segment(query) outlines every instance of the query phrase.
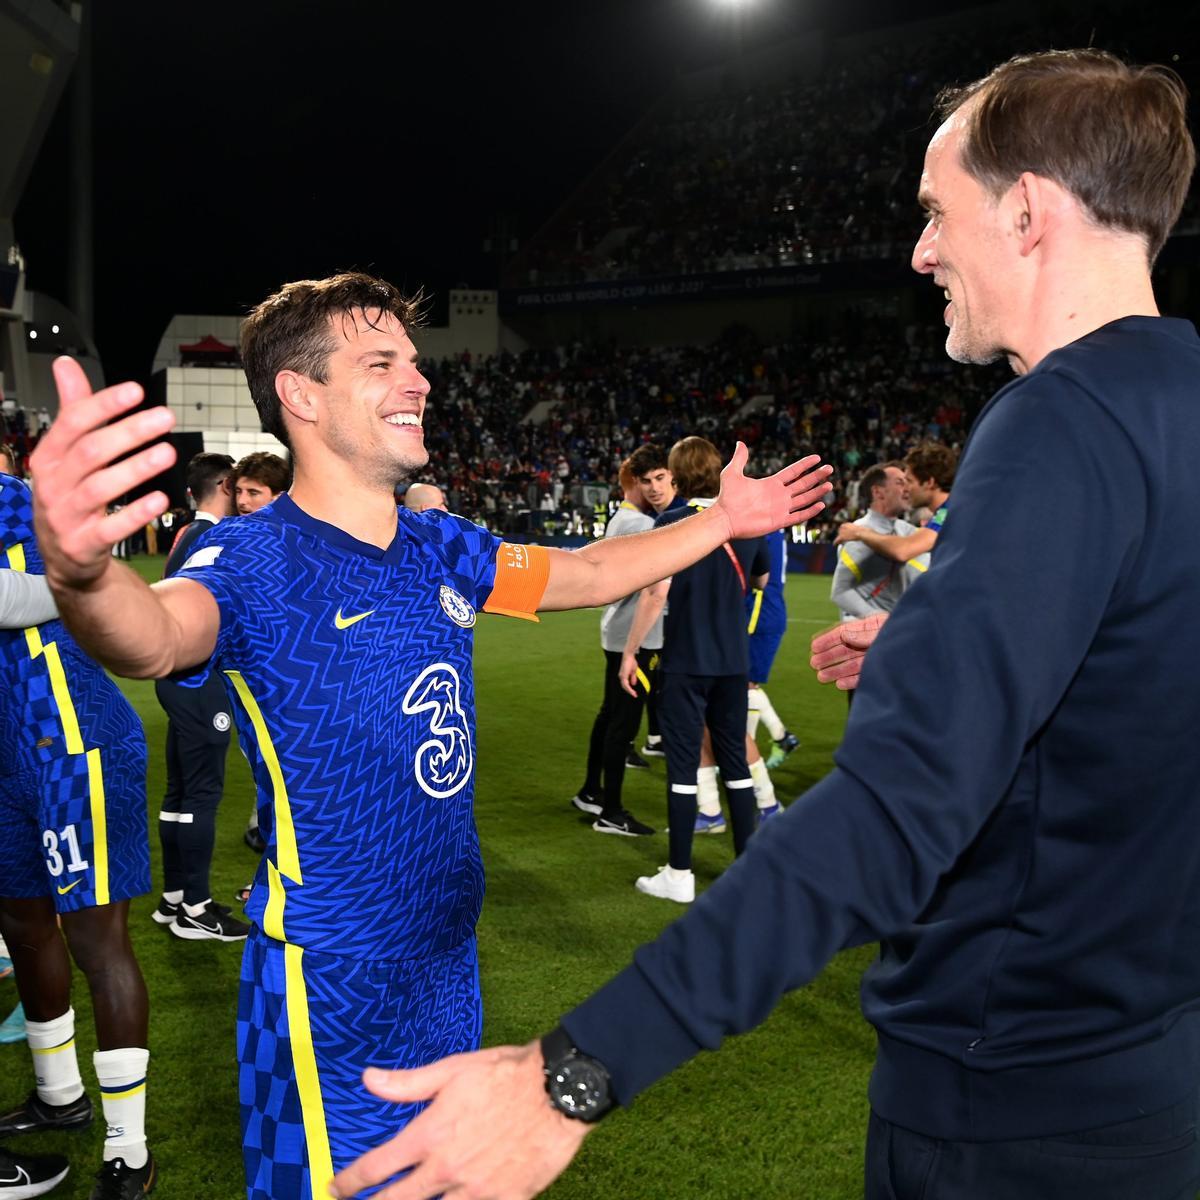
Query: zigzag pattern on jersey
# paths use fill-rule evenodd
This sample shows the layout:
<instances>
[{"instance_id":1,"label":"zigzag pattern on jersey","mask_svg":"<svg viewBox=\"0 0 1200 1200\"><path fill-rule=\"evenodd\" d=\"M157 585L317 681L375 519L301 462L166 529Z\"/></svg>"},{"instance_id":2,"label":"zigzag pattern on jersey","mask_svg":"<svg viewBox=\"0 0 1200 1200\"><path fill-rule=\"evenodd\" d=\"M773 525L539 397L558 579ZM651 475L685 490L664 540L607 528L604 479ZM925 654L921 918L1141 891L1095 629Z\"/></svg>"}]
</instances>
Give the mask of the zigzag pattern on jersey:
<instances>
[{"instance_id":1,"label":"zigzag pattern on jersey","mask_svg":"<svg viewBox=\"0 0 1200 1200\"><path fill-rule=\"evenodd\" d=\"M479 581L494 563L496 539L464 522L402 526L402 535L386 556L372 556L329 541L275 514L261 522L244 518L213 531L197 544L223 546L213 564L180 572L209 586L223 610L217 651L218 669L239 672L260 710L280 765L299 863L299 879L287 874L287 834L278 812L262 823L270 844L247 913L262 926L270 899L268 862L284 874L283 932L288 940L305 947L364 958L407 958L432 954L462 943L473 929L482 899L482 869L472 813L472 774L464 768L473 758L473 690L470 633L449 620L437 598L443 582L474 603ZM430 742L442 742L463 761L460 786L449 795L431 796L417 782L414 766ZM404 697L415 679L434 664L443 664L445 697L457 689L457 705L445 704L436 712L404 712ZM267 756L237 695L241 743L254 771L262 806L269 806L274 791Z\"/></svg>"},{"instance_id":2,"label":"zigzag pattern on jersey","mask_svg":"<svg viewBox=\"0 0 1200 1200\"><path fill-rule=\"evenodd\" d=\"M366 962L305 950L302 969L307 997L307 1014L319 1085L320 1106L334 1170L340 1170L369 1149L390 1138L422 1109L422 1104L390 1104L373 1099L362 1088L361 1073L366 1066L409 1067L424 1065L447 1055L478 1048L481 1034L481 1013L474 937L458 947L414 962ZM294 1047L289 1023L284 947L255 933L247 945L239 994L238 1031L239 1085L249 1195L255 1200L279 1200L310 1196L309 1166L301 1092L295 1073L295 1056L305 1054L304 1046Z\"/></svg>"}]
</instances>

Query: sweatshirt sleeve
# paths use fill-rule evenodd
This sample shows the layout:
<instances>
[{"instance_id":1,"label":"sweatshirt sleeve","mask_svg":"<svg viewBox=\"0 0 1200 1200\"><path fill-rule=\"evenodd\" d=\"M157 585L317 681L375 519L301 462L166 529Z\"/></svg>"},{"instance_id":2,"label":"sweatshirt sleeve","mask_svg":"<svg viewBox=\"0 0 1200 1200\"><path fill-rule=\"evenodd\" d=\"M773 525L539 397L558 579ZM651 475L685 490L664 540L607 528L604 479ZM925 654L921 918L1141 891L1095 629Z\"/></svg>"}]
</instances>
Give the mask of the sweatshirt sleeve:
<instances>
[{"instance_id":1,"label":"sweatshirt sleeve","mask_svg":"<svg viewBox=\"0 0 1200 1200\"><path fill-rule=\"evenodd\" d=\"M838 559L831 586L831 600L843 613L853 617L864 617L877 613L879 609L867 603L858 591L862 576L858 565L871 551L861 542L855 541L838 547Z\"/></svg>"},{"instance_id":2,"label":"sweatshirt sleeve","mask_svg":"<svg viewBox=\"0 0 1200 1200\"><path fill-rule=\"evenodd\" d=\"M27 574L21 571L0 570L0 628L19 629L40 624L58 617L56 604L44 576Z\"/></svg>"},{"instance_id":3,"label":"sweatshirt sleeve","mask_svg":"<svg viewBox=\"0 0 1200 1200\"><path fill-rule=\"evenodd\" d=\"M562 1021L578 1046L607 1065L622 1104L697 1052L762 1022L785 993L810 981L840 949L897 934L914 920L1005 795L1029 741L1050 717L1085 658L1113 593L1133 562L1147 511L1145 476L1133 447L1107 410L1079 386L1047 371L1011 383L982 414L964 457L955 490L955 520L941 533L936 565L914 585L885 626L869 655L834 770L750 840L747 850L681 919L636 952L632 963Z\"/></svg>"}]
</instances>

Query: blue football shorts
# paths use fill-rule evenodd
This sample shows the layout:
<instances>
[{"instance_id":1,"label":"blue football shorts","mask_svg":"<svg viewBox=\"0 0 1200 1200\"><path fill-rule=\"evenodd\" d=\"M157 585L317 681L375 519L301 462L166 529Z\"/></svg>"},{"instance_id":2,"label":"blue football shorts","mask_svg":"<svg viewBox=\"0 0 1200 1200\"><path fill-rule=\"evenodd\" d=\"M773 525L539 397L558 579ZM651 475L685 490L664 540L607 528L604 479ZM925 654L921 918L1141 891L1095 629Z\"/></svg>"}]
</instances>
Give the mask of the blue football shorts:
<instances>
[{"instance_id":1,"label":"blue football shorts","mask_svg":"<svg viewBox=\"0 0 1200 1200\"><path fill-rule=\"evenodd\" d=\"M476 944L474 936L453 949L424 958L399 961L367 961L307 950L269 938L255 925L245 948L240 986L237 1034L243 1143L248 1200L324 1200L331 1177L367 1151L392 1138L424 1105L381 1101L366 1090L361 1079L365 1067L409 1068L428 1064L447 1055L479 1048L481 1033L481 1008Z\"/></svg>"}]
</instances>

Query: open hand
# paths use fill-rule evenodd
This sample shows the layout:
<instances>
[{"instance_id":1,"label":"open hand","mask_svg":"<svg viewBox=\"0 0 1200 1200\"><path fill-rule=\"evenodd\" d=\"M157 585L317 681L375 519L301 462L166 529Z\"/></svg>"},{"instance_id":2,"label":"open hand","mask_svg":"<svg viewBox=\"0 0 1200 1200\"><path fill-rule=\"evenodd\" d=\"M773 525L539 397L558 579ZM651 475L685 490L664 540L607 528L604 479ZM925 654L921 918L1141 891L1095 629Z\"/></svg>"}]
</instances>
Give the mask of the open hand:
<instances>
[{"instance_id":1,"label":"open hand","mask_svg":"<svg viewBox=\"0 0 1200 1200\"><path fill-rule=\"evenodd\" d=\"M839 690L849 691L857 687L864 658L889 614L880 613L838 625L814 636L811 646L810 666L817 671L817 678L822 683L834 682Z\"/></svg>"},{"instance_id":2,"label":"open hand","mask_svg":"<svg viewBox=\"0 0 1200 1200\"><path fill-rule=\"evenodd\" d=\"M723 512L729 525L729 538L751 538L806 521L823 510L825 506L821 498L829 492L828 480L833 470L832 466L820 465L819 455L807 456L765 479L753 479L744 475L743 470L749 456L746 445L739 441L729 462L722 471L720 494L714 507Z\"/></svg>"},{"instance_id":3,"label":"open hand","mask_svg":"<svg viewBox=\"0 0 1200 1200\"><path fill-rule=\"evenodd\" d=\"M163 406L129 414L143 399L143 389L135 383L122 383L94 393L79 363L62 356L52 366L61 406L57 418L41 439L30 460L37 537L52 587L86 588L103 573L111 561L111 548L165 511L169 499L161 492L151 492L110 514L107 507L170 466L177 456L172 446L162 442L149 446L174 426L174 415Z\"/></svg>"},{"instance_id":4,"label":"open hand","mask_svg":"<svg viewBox=\"0 0 1200 1200\"><path fill-rule=\"evenodd\" d=\"M545 1189L568 1165L591 1127L555 1111L546 1095L542 1052L537 1041L522 1047L508 1046L448 1057L427 1067L405 1071L368 1070L363 1077L369 1090L387 1101L431 1100L431 1104L392 1140L366 1154L335 1177L329 1194L347 1198L408 1168L409 1175L376 1193L376 1200L424 1200L441 1195L467 1200L527 1200Z\"/></svg>"}]
</instances>

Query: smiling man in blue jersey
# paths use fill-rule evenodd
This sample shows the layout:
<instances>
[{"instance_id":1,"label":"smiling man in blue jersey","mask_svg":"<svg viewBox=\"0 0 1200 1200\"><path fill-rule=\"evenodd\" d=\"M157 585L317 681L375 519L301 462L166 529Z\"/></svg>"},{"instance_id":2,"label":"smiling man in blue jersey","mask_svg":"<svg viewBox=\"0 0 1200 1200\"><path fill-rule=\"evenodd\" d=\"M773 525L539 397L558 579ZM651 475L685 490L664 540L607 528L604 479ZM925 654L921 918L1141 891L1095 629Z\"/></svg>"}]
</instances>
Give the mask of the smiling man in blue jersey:
<instances>
[{"instance_id":1,"label":"smiling man in blue jersey","mask_svg":"<svg viewBox=\"0 0 1200 1200\"><path fill-rule=\"evenodd\" d=\"M427 464L423 429L428 391L409 332L418 317L414 305L381 279L349 274L287 285L252 311L243 329L242 360L263 425L294 452L295 484L267 509L217 527L201 540L176 577L149 588L110 555L110 546L166 506L155 492L108 516L104 501L148 481L175 457L162 442L121 457L161 436L173 422L163 407L130 414L143 394L131 383L92 394L77 364L62 358L54 364L62 408L32 463L47 573L65 619L91 651L119 674L200 680L212 669L225 679L257 786L266 850L247 912L253 926L245 954L239 1006L238 1047L247 1186L251 1200L304 1200L325 1195L334 1171L405 1124L420 1106L379 1102L361 1089L361 1072L369 1063L416 1064L479 1044L480 1006L474 931L484 879L472 813L475 755L471 629L480 610L530 619L537 610L603 605L688 564L734 537L757 535L817 512L829 470L809 458L764 481L743 477L744 446L724 474L722 498L705 513L671 530L610 539L575 552L511 545L453 514L397 509L394 487Z\"/></svg>"}]
</instances>

